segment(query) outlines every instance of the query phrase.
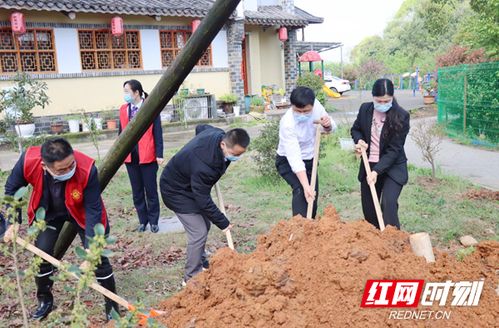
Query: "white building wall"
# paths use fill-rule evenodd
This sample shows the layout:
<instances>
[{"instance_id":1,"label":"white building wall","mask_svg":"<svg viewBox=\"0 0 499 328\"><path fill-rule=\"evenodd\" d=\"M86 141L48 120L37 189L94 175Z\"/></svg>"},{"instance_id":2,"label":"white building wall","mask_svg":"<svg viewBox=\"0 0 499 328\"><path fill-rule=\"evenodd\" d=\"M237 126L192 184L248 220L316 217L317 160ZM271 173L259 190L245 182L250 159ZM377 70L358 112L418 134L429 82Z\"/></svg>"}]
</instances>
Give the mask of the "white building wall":
<instances>
[{"instance_id":1,"label":"white building wall","mask_svg":"<svg viewBox=\"0 0 499 328\"><path fill-rule=\"evenodd\" d=\"M79 44L78 35L77 29L71 28L54 28L55 48L56 50L58 73L81 73L82 71L81 66Z\"/></svg>"},{"instance_id":2,"label":"white building wall","mask_svg":"<svg viewBox=\"0 0 499 328\"><path fill-rule=\"evenodd\" d=\"M160 38L158 30L148 29L140 30L140 35L142 55L143 65L143 70L157 70L162 69L161 61L161 57Z\"/></svg>"},{"instance_id":3,"label":"white building wall","mask_svg":"<svg viewBox=\"0 0 499 328\"><path fill-rule=\"evenodd\" d=\"M218 68L228 68L228 59L227 36L227 31L223 28L216 36L212 43L212 61L213 67Z\"/></svg>"}]
</instances>

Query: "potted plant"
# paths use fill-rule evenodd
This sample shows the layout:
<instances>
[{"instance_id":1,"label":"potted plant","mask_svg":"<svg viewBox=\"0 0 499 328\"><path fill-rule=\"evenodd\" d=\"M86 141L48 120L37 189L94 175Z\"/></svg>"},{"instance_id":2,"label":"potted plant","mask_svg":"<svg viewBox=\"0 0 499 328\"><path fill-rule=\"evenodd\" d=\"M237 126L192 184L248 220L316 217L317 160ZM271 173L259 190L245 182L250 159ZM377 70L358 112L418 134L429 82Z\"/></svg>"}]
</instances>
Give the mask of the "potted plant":
<instances>
[{"instance_id":1,"label":"potted plant","mask_svg":"<svg viewBox=\"0 0 499 328\"><path fill-rule=\"evenodd\" d=\"M238 98L237 95L233 94L225 94L221 96L219 100L221 101L223 110L226 114L233 113L233 107L237 102Z\"/></svg>"},{"instance_id":2,"label":"potted plant","mask_svg":"<svg viewBox=\"0 0 499 328\"><path fill-rule=\"evenodd\" d=\"M103 119L100 117L92 117L92 124L94 124L96 130L103 130Z\"/></svg>"},{"instance_id":3,"label":"potted plant","mask_svg":"<svg viewBox=\"0 0 499 328\"><path fill-rule=\"evenodd\" d=\"M196 91L197 95L204 95L205 93L205 89L203 88L197 88Z\"/></svg>"},{"instance_id":4,"label":"potted plant","mask_svg":"<svg viewBox=\"0 0 499 328\"><path fill-rule=\"evenodd\" d=\"M100 113L100 117L106 122L106 126L108 130L113 130L117 129L117 121L116 116L117 118L117 113L113 110L108 110Z\"/></svg>"},{"instance_id":5,"label":"potted plant","mask_svg":"<svg viewBox=\"0 0 499 328\"><path fill-rule=\"evenodd\" d=\"M264 113L264 100L262 97L258 96L255 96L251 98L250 106L250 110L251 112Z\"/></svg>"},{"instance_id":6,"label":"potted plant","mask_svg":"<svg viewBox=\"0 0 499 328\"><path fill-rule=\"evenodd\" d=\"M63 131L64 125L62 121L55 121L51 123L51 132L54 134L61 134Z\"/></svg>"},{"instance_id":7,"label":"potted plant","mask_svg":"<svg viewBox=\"0 0 499 328\"><path fill-rule=\"evenodd\" d=\"M18 136L23 138L33 136L35 130L35 126L32 111L35 107L39 106L43 108L49 103L49 98L46 93L47 89L46 83L41 81L32 79L27 73L18 73L14 79L15 85L0 91L0 112L5 111L7 120L12 123Z\"/></svg>"},{"instance_id":8,"label":"potted plant","mask_svg":"<svg viewBox=\"0 0 499 328\"><path fill-rule=\"evenodd\" d=\"M70 133L76 133L80 131L80 117L77 115L70 115L66 117L66 118L68 122L69 130Z\"/></svg>"},{"instance_id":9,"label":"potted plant","mask_svg":"<svg viewBox=\"0 0 499 328\"><path fill-rule=\"evenodd\" d=\"M435 103L435 95L434 97L436 90L436 82L432 80L432 81L422 83L423 99L425 105L429 105Z\"/></svg>"},{"instance_id":10,"label":"potted plant","mask_svg":"<svg viewBox=\"0 0 499 328\"><path fill-rule=\"evenodd\" d=\"M184 97L188 96L190 91L188 90L190 89L182 86L179 91L180 92L178 92L180 96Z\"/></svg>"}]
</instances>

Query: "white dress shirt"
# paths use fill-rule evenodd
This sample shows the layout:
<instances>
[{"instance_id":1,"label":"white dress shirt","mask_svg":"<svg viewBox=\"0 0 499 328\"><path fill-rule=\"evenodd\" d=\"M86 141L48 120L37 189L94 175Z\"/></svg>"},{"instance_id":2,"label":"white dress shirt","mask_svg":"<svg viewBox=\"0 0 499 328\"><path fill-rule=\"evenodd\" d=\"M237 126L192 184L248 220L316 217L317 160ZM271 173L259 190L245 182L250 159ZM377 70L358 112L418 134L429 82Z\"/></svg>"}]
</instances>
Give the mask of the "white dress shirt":
<instances>
[{"instance_id":1,"label":"white dress shirt","mask_svg":"<svg viewBox=\"0 0 499 328\"><path fill-rule=\"evenodd\" d=\"M302 161L312 159L314 155L314 145L316 129L313 122L316 120L320 120L321 117L328 115L324 108L317 99L315 99L311 118L304 122L296 122L293 114L293 110L289 109L280 120L279 137L279 143L277 151L278 155L286 157L293 172L296 173L301 171L305 171L305 163ZM336 124L331 117L331 127L333 131L336 130Z\"/></svg>"}]
</instances>

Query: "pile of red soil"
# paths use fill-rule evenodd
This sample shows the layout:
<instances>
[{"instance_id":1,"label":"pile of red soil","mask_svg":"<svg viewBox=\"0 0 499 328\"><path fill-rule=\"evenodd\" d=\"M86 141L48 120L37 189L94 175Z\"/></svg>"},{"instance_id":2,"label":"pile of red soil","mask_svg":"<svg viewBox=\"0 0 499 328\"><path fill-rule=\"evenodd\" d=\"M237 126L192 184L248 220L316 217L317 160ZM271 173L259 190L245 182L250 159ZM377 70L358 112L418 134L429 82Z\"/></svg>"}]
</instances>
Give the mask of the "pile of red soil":
<instances>
[{"instance_id":1,"label":"pile of red soil","mask_svg":"<svg viewBox=\"0 0 499 328\"><path fill-rule=\"evenodd\" d=\"M223 248L213 256L209 270L200 274L190 281L183 291L161 303L158 308L168 313L158 319L170 328L181 327L364 327L493 327L499 322L499 298L494 290L498 287L499 243L492 241L482 242L476 247L476 251L461 262L443 253L436 253L436 263L427 264L425 260L412 254L408 240L409 234L389 227L382 233L363 221L347 223L342 222L334 209L330 207L318 222L298 218L278 223L268 235L260 236L256 251L250 254L239 254ZM453 297L450 292L446 307L425 307L420 305L416 310L452 311L450 319L434 320L397 320L389 318L390 311L412 309L370 308L361 308L360 304L367 279L423 279L427 282L477 280L485 278L484 288L478 306L472 307L449 306Z\"/></svg>"},{"instance_id":2,"label":"pile of red soil","mask_svg":"<svg viewBox=\"0 0 499 328\"><path fill-rule=\"evenodd\" d=\"M499 201L499 191L495 191L484 189L476 189L468 192L466 195L467 198L473 200L484 200Z\"/></svg>"}]
</instances>

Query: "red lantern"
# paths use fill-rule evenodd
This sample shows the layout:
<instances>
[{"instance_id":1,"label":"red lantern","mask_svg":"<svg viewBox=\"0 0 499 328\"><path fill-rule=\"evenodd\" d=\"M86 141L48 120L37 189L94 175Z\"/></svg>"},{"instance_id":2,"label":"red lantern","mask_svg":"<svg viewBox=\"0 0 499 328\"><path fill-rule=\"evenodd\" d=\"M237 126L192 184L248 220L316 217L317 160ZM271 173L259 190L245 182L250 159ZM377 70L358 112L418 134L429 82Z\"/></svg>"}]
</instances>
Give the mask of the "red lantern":
<instances>
[{"instance_id":1,"label":"red lantern","mask_svg":"<svg viewBox=\"0 0 499 328\"><path fill-rule=\"evenodd\" d=\"M278 31L279 39L280 41L285 42L288 38L287 28L285 27L280 27Z\"/></svg>"},{"instance_id":2,"label":"red lantern","mask_svg":"<svg viewBox=\"0 0 499 328\"><path fill-rule=\"evenodd\" d=\"M193 20L191 25L192 27L192 33L194 33L197 29L199 26L201 22L202 21L198 19L194 19L196 20Z\"/></svg>"},{"instance_id":3,"label":"red lantern","mask_svg":"<svg viewBox=\"0 0 499 328\"><path fill-rule=\"evenodd\" d=\"M117 17L113 17L111 21L111 31L113 36L119 36L123 35L124 31L123 20L121 17L115 16Z\"/></svg>"},{"instance_id":4,"label":"red lantern","mask_svg":"<svg viewBox=\"0 0 499 328\"><path fill-rule=\"evenodd\" d=\"M25 19L23 14L19 12L15 12L10 15L11 26L12 30L14 34L22 35L22 34L26 33L26 28Z\"/></svg>"}]
</instances>

